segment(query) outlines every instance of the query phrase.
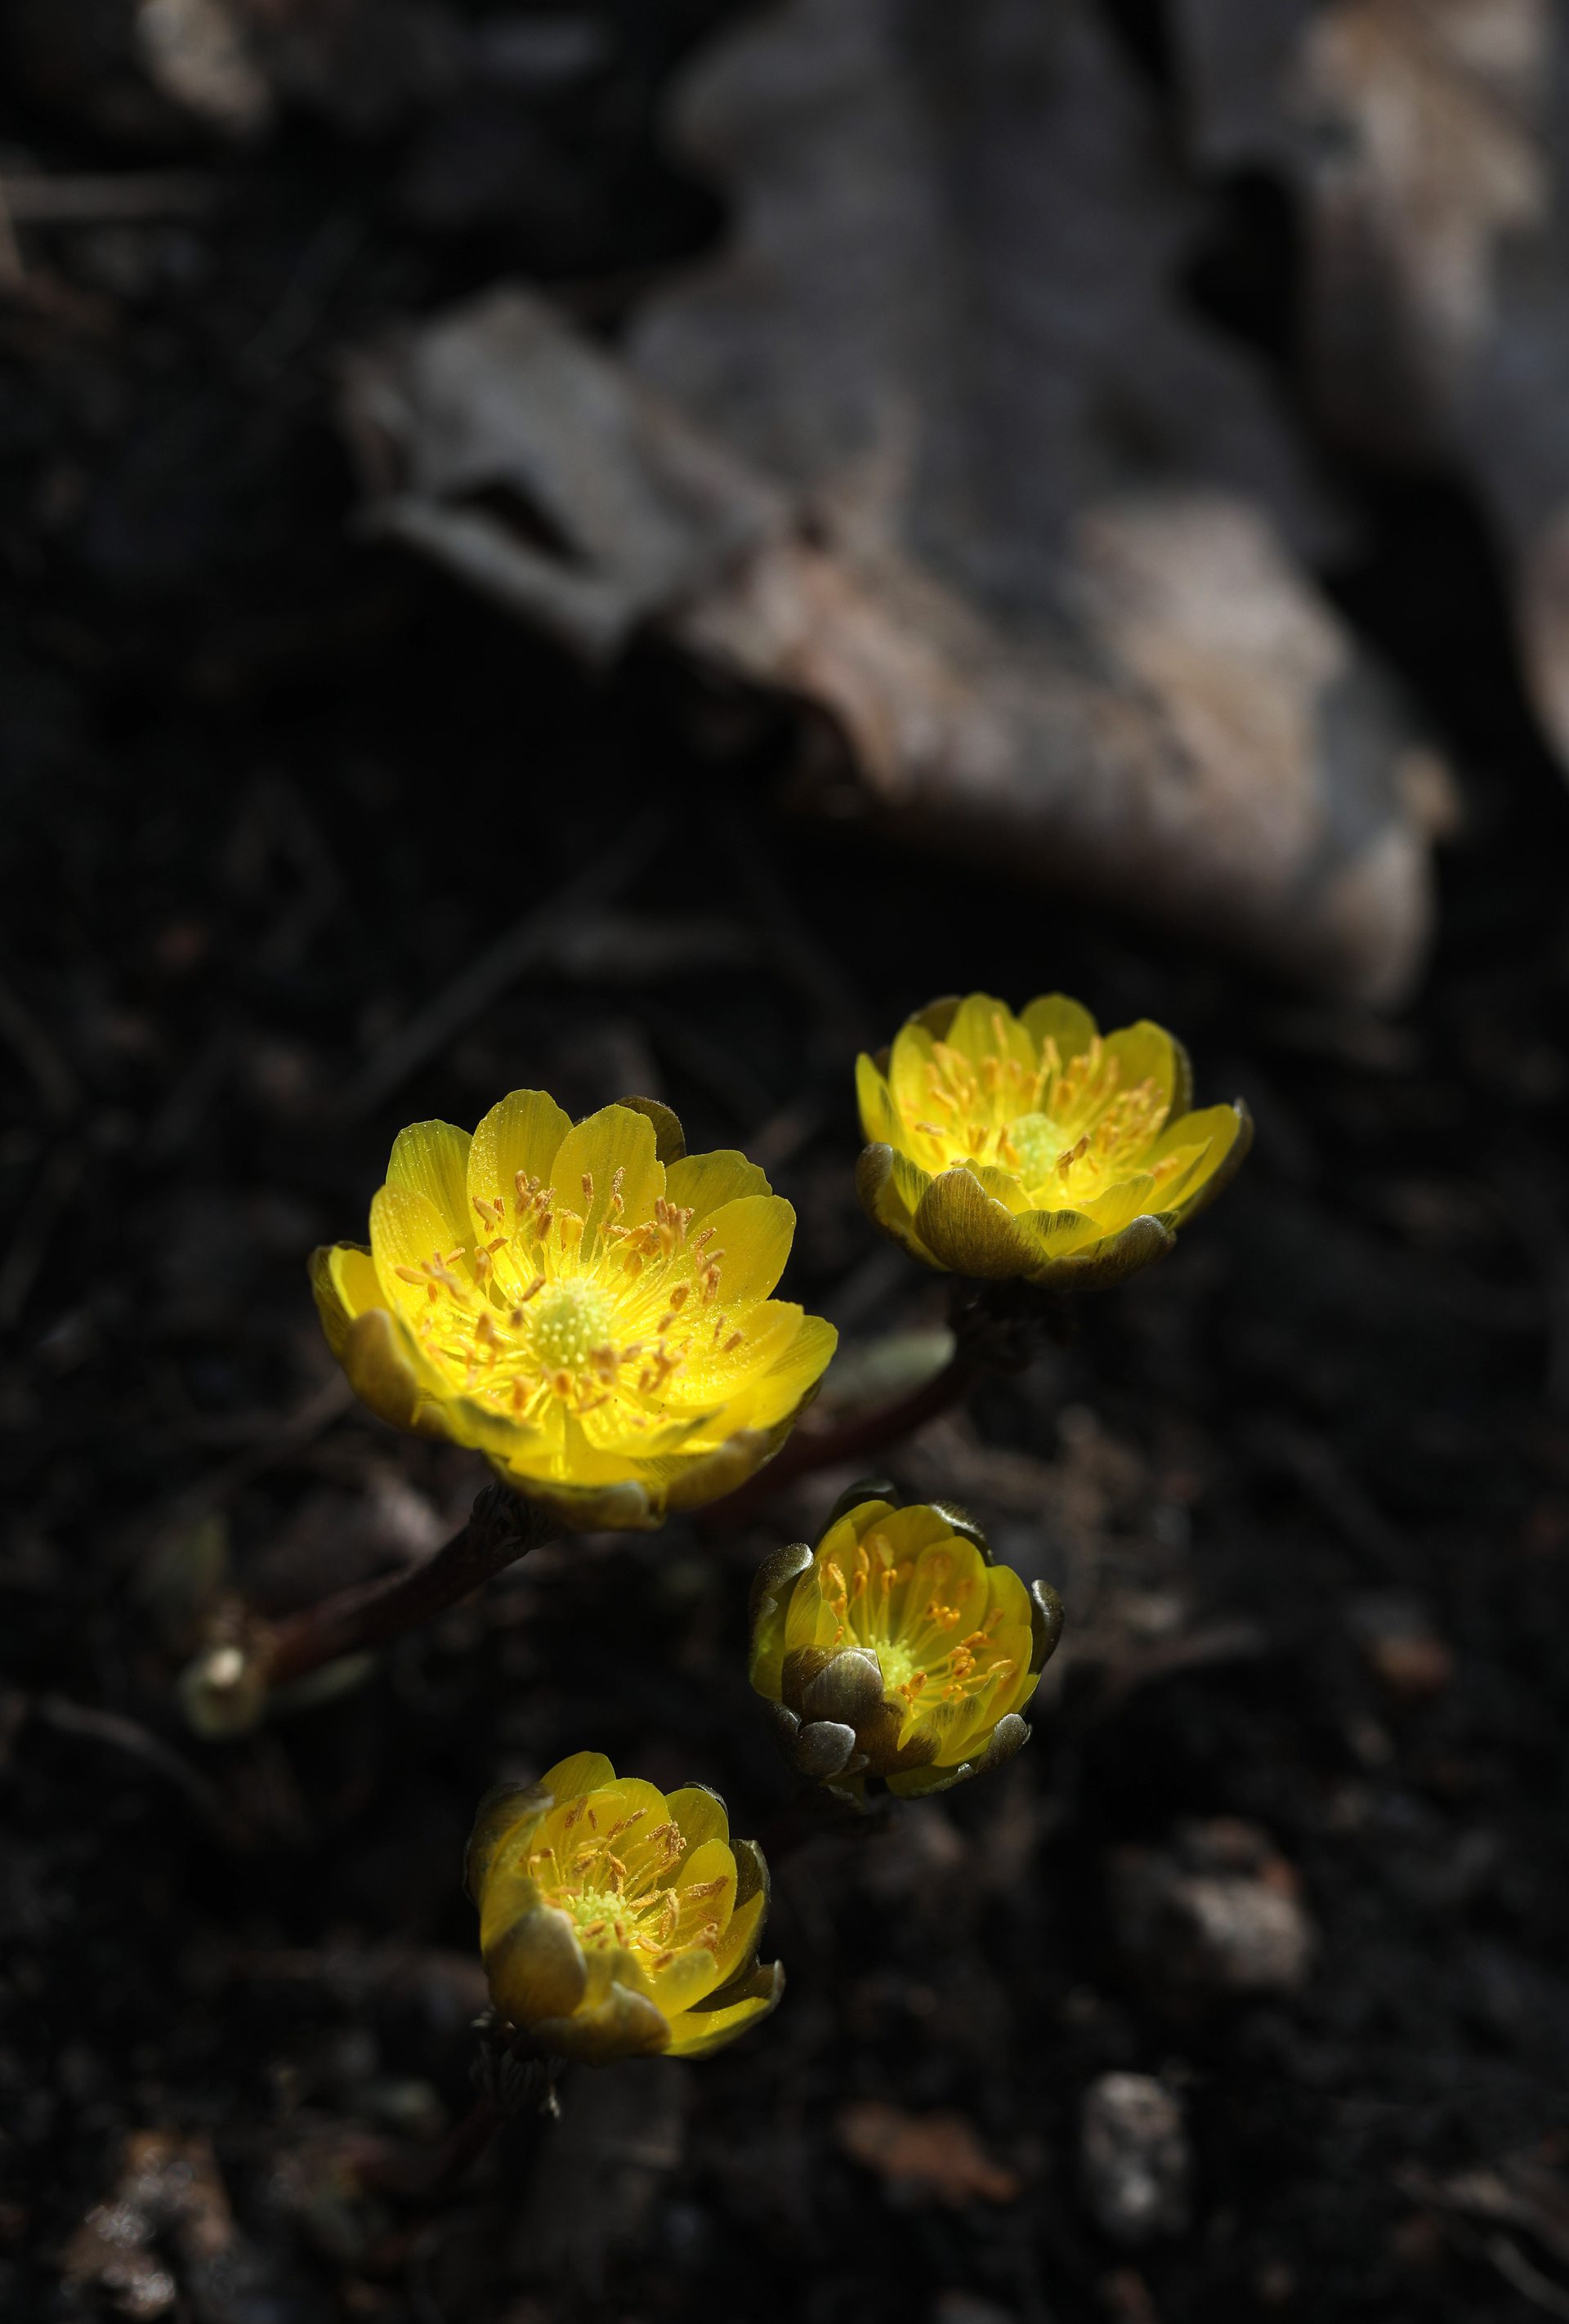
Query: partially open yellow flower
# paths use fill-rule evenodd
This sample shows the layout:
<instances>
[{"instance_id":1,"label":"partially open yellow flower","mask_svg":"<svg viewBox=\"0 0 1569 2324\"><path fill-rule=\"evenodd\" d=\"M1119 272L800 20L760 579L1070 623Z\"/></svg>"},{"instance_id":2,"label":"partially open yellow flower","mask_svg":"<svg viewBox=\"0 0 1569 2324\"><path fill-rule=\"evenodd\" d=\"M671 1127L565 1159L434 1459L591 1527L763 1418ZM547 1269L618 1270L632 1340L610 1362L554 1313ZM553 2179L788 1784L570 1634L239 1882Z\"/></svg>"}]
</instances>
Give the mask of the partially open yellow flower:
<instances>
[{"instance_id":1,"label":"partially open yellow flower","mask_svg":"<svg viewBox=\"0 0 1569 2324\"><path fill-rule=\"evenodd\" d=\"M760 1572L752 1591L752 1684L771 1705L779 1739L797 1771L837 1790L862 1791L866 1775L884 1776L892 1792L907 1797L946 1789L1011 1758L1029 1738L1021 1711L1061 1633L1063 1610L1054 1593L993 1563L982 1532L963 1513L944 1503L898 1507L876 1487L851 1492L815 1552L799 1543L777 1554Z\"/></svg>"},{"instance_id":2,"label":"partially open yellow flower","mask_svg":"<svg viewBox=\"0 0 1569 2324\"><path fill-rule=\"evenodd\" d=\"M1061 994L1035 999L1019 1017L989 995L935 1002L908 1021L887 1053L858 1059L857 1086L866 1146L857 1173L862 1202L875 1223L924 1264L959 1274L1069 1289L1110 1284L1168 1250L1178 1227L1216 1196L1238 1169L1251 1139L1251 1121L1241 1102L1191 1111L1192 1071L1180 1043L1148 1019L1103 1038L1088 1010Z\"/></svg>"},{"instance_id":3,"label":"partially open yellow flower","mask_svg":"<svg viewBox=\"0 0 1569 2324\"><path fill-rule=\"evenodd\" d=\"M738 1151L685 1156L675 1116L645 1100L608 1106L576 1126L547 1093L518 1091L492 1109L473 1136L442 1121L417 1124L400 1134L371 1214L371 1247L340 1244L314 1253L311 1274L325 1332L358 1396L384 1420L482 1450L509 1486L552 1504L568 1526L640 1527L734 1489L777 1450L830 1360L837 1335L828 1323L771 1296L792 1246L794 1211Z\"/></svg>"},{"instance_id":4,"label":"partially open yellow flower","mask_svg":"<svg viewBox=\"0 0 1569 2324\"><path fill-rule=\"evenodd\" d=\"M784 1983L781 1967L757 1963L758 1944L768 1900L767 1868L754 1842L730 1840L725 1805L714 1792L693 1785L665 1795L649 1783L617 1776L605 1756L583 1751L559 1762L535 1786L499 1786L482 1802L467 1853L466 1886L480 1912L482 1951L497 2013L549 2055L596 2063L659 2053L695 2058L724 2046L777 2006Z\"/></svg>"}]
</instances>

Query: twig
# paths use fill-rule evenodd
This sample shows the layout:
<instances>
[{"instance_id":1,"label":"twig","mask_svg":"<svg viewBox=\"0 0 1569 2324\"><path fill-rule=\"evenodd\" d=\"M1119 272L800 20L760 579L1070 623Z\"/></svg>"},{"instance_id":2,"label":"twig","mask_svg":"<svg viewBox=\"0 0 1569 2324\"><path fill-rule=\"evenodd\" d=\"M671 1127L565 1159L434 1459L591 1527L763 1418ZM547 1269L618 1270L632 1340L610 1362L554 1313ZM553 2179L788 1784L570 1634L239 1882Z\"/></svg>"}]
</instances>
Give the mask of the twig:
<instances>
[{"instance_id":1,"label":"twig","mask_svg":"<svg viewBox=\"0 0 1569 2324\"><path fill-rule=\"evenodd\" d=\"M261 1719L270 1693L298 1683L347 1656L363 1654L427 1624L550 1536L555 1523L541 1505L522 1500L498 1483L483 1489L465 1526L434 1556L411 1571L345 1590L274 1625L253 1622L211 1641L181 1675L180 1692L192 1724L209 1736L244 1732Z\"/></svg>"},{"instance_id":2,"label":"twig","mask_svg":"<svg viewBox=\"0 0 1569 2324\"><path fill-rule=\"evenodd\" d=\"M550 1536L555 1528L548 1514L496 1483L483 1489L464 1527L428 1561L405 1573L346 1590L283 1621L272 1630L269 1666L269 1681L275 1687L292 1683L347 1655L365 1652L428 1623Z\"/></svg>"},{"instance_id":3,"label":"twig","mask_svg":"<svg viewBox=\"0 0 1569 2324\"><path fill-rule=\"evenodd\" d=\"M117 1714L74 1703L64 1698L51 1694L23 1699L23 1711L56 1731L104 1745L137 1758L178 1786L205 1821L225 1840L232 1838L221 1799L212 1785L172 1748L134 1721Z\"/></svg>"},{"instance_id":4,"label":"twig","mask_svg":"<svg viewBox=\"0 0 1569 2324\"><path fill-rule=\"evenodd\" d=\"M376 1106L531 967L548 958L563 932L588 908L604 904L627 883L651 852L662 827L660 816L651 811L635 822L618 845L606 851L547 903L531 913L488 949L387 1042L350 1085L337 1110L342 1120L360 1117Z\"/></svg>"}]
</instances>

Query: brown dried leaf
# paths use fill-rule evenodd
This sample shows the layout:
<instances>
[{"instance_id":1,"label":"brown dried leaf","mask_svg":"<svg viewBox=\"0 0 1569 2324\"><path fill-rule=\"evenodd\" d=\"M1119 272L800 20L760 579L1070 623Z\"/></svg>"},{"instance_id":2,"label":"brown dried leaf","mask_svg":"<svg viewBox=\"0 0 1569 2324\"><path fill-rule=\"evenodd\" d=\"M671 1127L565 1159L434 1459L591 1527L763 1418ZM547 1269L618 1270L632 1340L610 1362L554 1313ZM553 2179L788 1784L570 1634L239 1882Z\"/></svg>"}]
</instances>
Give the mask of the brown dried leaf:
<instances>
[{"instance_id":1,"label":"brown dried leaf","mask_svg":"<svg viewBox=\"0 0 1569 2324\"><path fill-rule=\"evenodd\" d=\"M1019 2174L991 2161L975 2130L964 2116L948 2113L913 2115L883 2102L864 2100L842 2109L835 2122L837 2139L844 2153L897 2189L915 2198L957 2208L976 2200L1001 2204L1016 2200L1023 2184Z\"/></svg>"},{"instance_id":2,"label":"brown dried leaf","mask_svg":"<svg viewBox=\"0 0 1569 2324\"><path fill-rule=\"evenodd\" d=\"M737 454L795 493L807 536L767 540L732 589L701 598L676 626L697 651L826 708L850 748L808 785L817 804L1041 880L1112 898L1362 998L1389 998L1412 978L1427 921L1426 846L1405 792L1417 754L1406 718L1296 561L1300 546L1324 542L1333 520L1250 363L1185 315L1175 283L1197 219L1147 102L1084 0L945 11L919 0L792 0L700 66L681 111L687 143L725 174L741 215L732 253L645 316L632 349L641 374Z\"/></svg>"},{"instance_id":3,"label":"brown dried leaf","mask_svg":"<svg viewBox=\"0 0 1569 2324\"><path fill-rule=\"evenodd\" d=\"M1334 0L1319 11L1307 0L1175 0L1191 134L1197 158L1213 166L1271 165L1296 184L1304 201L1308 245L1304 337L1314 400L1331 427L1361 451L1399 465L1447 461L1469 479L1492 517L1512 564L1517 632L1537 707L1561 754L1569 759L1569 17L1546 0Z\"/></svg>"}]
</instances>

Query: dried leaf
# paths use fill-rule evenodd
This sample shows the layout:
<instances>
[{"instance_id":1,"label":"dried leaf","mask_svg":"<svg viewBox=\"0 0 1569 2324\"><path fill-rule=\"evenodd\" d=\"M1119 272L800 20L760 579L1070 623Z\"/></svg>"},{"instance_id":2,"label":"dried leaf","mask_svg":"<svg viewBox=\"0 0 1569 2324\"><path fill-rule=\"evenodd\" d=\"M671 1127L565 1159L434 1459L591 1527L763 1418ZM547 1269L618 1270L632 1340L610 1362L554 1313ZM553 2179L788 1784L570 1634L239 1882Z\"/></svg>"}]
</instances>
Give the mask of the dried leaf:
<instances>
[{"instance_id":1,"label":"dried leaf","mask_svg":"<svg viewBox=\"0 0 1569 2324\"><path fill-rule=\"evenodd\" d=\"M865 2101L843 2108L835 2121L836 2135L843 2152L892 2186L918 2200L934 2200L954 2209L976 2200L1007 2204L1018 2197L1023 2184L1018 2173L991 2161L974 2127L964 2116L948 2113L913 2115L883 2102Z\"/></svg>"}]
</instances>

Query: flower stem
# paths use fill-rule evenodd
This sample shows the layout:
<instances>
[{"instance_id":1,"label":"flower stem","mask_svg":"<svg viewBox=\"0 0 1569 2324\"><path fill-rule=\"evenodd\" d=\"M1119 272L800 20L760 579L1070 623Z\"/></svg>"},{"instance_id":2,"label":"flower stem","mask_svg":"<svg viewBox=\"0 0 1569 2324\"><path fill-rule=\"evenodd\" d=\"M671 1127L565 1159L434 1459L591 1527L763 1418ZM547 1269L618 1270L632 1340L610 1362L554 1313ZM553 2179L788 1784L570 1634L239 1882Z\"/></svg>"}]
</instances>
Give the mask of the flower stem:
<instances>
[{"instance_id":1,"label":"flower stem","mask_svg":"<svg viewBox=\"0 0 1569 2324\"><path fill-rule=\"evenodd\" d=\"M1066 1301L1012 1282L955 1286L950 1300L950 1323L955 1344L946 1365L930 1379L879 1408L856 1414L835 1426L815 1431L798 1426L772 1462L711 1509L714 1518L744 1516L793 1479L857 1461L905 1440L929 1421L962 1405L983 1378L1017 1374L1027 1369L1041 1336L1066 1342L1073 1336L1074 1317Z\"/></svg>"},{"instance_id":2,"label":"flower stem","mask_svg":"<svg viewBox=\"0 0 1569 2324\"><path fill-rule=\"evenodd\" d=\"M212 1735L241 1733L259 1721L270 1693L310 1676L342 1658L367 1651L430 1622L551 1536L555 1525L547 1511L494 1482L479 1492L466 1525L435 1554L412 1571L339 1591L275 1624L250 1623L242 1636L212 1643L181 1675L180 1691L188 1715L198 1730Z\"/></svg>"},{"instance_id":3,"label":"flower stem","mask_svg":"<svg viewBox=\"0 0 1569 2324\"><path fill-rule=\"evenodd\" d=\"M375 1647L429 1623L548 1538L554 1527L537 1506L524 1501L498 1483L483 1489L465 1526L427 1562L405 1573L337 1593L275 1625L271 1635L268 1677L272 1687L292 1683L347 1655Z\"/></svg>"},{"instance_id":4,"label":"flower stem","mask_svg":"<svg viewBox=\"0 0 1569 2324\"><path fill-rule=\"evenodd\" d=\"M920 1387L872 1411L856 1414L838 1425L815 1432L798 1427L773 1461L713 1508L727 1519L745 1513L795 1478L855 1461L902 1441L930 1420L962 1405L985 1370L957 1349L942 1370Z\"/></svg>"}]
</instances>

